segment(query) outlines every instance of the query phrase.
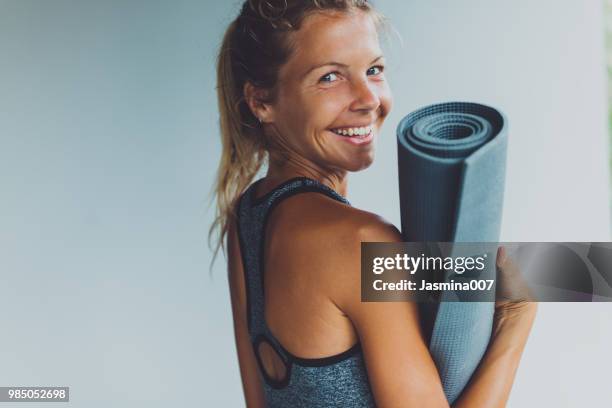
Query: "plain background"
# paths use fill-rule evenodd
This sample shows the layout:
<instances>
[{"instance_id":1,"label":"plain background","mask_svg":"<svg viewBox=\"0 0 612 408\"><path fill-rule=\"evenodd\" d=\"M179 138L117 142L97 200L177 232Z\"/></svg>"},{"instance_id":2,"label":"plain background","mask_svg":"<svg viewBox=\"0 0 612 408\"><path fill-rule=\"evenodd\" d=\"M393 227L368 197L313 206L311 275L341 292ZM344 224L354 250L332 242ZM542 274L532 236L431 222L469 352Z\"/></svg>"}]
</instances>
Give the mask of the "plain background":
<instances>
[{"instance_id":1,"label":"plain background","mask_svg":"<svg viewBox=\"0 0 612 408\"><path fill-rule=\"evenodd\" d=\"M224 260L220 257L210 277L208 267L211 257L205 239L214 211L206 205L220 153L214 62L221 35L241 5L236 1L0 0L0 323L0 386L39 385L71 386L71 407L243 406L243 399L235 353ZM510 139L502 241L610 241L603 2L592 0L461 0L376 1L402 37L387 44L388 76L395 98L395 106L383 129L374 166L351 177L349 199L353 205L377 213L399 225L397 185L395 126L404 115L425 104L450 100L472 100L497 106L510 117ZM568 407L599 406L608 403L612 304L542 304L517 376L509 407ZM24 402L18 407L39 406Z\"/></svg>"}]
</instances>

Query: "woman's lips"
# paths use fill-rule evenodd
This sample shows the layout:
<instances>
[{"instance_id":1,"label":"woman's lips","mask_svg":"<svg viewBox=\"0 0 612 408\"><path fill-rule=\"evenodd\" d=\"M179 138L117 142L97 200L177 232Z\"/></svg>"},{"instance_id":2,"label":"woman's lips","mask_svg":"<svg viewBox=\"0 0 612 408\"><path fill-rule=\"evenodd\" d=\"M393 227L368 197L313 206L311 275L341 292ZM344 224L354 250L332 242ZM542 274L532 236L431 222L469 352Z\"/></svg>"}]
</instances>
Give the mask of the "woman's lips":
<instances>
[{"instance_id":1,"label":"woman's lips","mask_svg":"<svg viewBox=\"0 0 612 408\"><path fill-rule=\"evenodd\" d=\"M368 129L368 133L365 134L349 135L340 134L333 130L330 130L331 133L345 141L352 144L357 145L362 145L369 144L373 140L374 130L371 125Z\"/></svg>"},{"instance_id":2,"label":"woman's lips","mask_svg":"<svg viewBox=\"0 0 612 408\"><path fill-rule=\"evenodd\" d=\"M353 136L357 137L366 135L371 132L373 128L372 123L367 125L355 126L332 128L329 130L339 135L352 137Z\"/></svg>"}]
</instances>

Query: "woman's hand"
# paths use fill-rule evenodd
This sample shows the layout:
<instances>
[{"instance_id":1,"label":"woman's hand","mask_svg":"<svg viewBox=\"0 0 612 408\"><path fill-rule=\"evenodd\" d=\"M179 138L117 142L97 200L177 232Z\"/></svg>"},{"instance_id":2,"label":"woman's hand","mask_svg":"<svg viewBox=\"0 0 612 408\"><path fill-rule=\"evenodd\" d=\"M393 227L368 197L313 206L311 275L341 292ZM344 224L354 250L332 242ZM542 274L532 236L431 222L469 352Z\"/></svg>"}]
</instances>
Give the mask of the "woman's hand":
<instances>
[{"instance_id":1,"label":"woman's hand","mask_svg":"<svg viewBox=\"0 0 612 408\"><path fill-rule=\"evenodd\" d=\"M507 256L505 247L499 247L497 254L496 264L498 268L497 291L497 301L495 305L494 327L489 347L477 370L472 377L468 385L453 408L492 407L504 407L509 397L518 366L535 317L537 307L516 263Z\"/></svg>"},{"instance_id":2,"label":"woman's hand","mask_svg":"<svg viewBox=\"0 0 612 408\"><path fill-rule=\"evenodd\" d=\"M511 322L522 322L522 325L531 326L537 310L537 305L529 288L522 276L518 265L507 254L507 249L503 246L499 246L497 253L496 265L498 269L497 280L497 300L495 304L494 329L494 337L505 327Z\"/></svg>"}]
</instances>

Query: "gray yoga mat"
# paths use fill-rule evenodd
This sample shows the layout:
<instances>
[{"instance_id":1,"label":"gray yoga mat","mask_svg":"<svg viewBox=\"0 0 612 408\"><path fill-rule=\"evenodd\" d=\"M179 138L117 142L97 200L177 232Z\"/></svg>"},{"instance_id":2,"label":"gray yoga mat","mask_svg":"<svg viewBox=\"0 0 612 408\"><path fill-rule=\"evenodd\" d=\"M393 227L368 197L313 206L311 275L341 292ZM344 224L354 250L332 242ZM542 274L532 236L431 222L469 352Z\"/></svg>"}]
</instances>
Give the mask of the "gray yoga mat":
<instances>
[{"instance_id":1,"label":"gray yoga mat","mask_svg":"<svg viewBox=\"0 0 612 408\"><path fill-rule=\"evenodd\" d=\"M407 115L398 125L398 163L402 233L404 241L495 242L499 240L504 188L507 141L507 122L504 115L493 107L467 102L450 102L428 106ZM430 351L438 369L448 402L453 403L461 393L484 355L491 336L494 308L494 302L456 302L444 301L448 293L444 292L440 302L420 303L423 327Z\"/></svg>"}]
</instances>

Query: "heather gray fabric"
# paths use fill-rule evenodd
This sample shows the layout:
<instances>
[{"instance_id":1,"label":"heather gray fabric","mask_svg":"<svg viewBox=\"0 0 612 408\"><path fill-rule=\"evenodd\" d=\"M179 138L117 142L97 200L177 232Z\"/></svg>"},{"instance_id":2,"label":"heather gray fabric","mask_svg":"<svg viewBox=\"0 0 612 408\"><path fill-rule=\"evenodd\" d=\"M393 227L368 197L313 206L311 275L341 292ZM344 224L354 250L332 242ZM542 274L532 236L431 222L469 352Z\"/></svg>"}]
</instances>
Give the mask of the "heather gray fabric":
<instances>
[{"instance_id":1,"label":"heather gray fabric","mask_svg":"<svg viewBox=\"0 0 612 408\"><path fill-rule=\"evenodd\" d=\"M403 239L407 241L495 242L499 240L504 187L507 138L507 122L503 114L488 106L464 102L451 102L428 106L409 114L399 123L397 133L400 201ZM481 302L461 303L444 301L452 299L452 293L444 292L440 303L422 303L421 307L424 330L429 341L430 351L439 371L448 401L452 404L463 390L484 354L489 343L493 320L494 302Z\"/></svg>"},{"instance_id":2,"label":"heather gray fabric","mask_svg":"<svg viewBox=\"0 0 612 408\"><path fill-rule=\"evenodd\" d=\"M249 333L258 361L259 369L263 382L268 407L375 407L359 343L343 353L325 358L315 359L304 359L296 357L284 349L268 328L264 318L263 269L264 234L267 218L274 207L284 199L293 195L306 192L314 192L321 193L349 205L348 201L338 193L317 181L302 177L298 177L286 181L256 200L254 196L255 187L260 180L249 187L241 197L238 212L238 230L247 291L247 306ZM279 381L269 378L262 366L257 350L260 342L266 342L273 347L285 363L288 375Z\"/></svg>"}]
</instances>

